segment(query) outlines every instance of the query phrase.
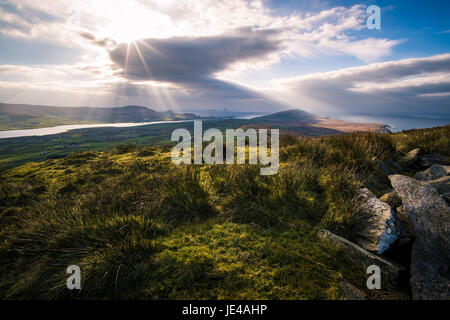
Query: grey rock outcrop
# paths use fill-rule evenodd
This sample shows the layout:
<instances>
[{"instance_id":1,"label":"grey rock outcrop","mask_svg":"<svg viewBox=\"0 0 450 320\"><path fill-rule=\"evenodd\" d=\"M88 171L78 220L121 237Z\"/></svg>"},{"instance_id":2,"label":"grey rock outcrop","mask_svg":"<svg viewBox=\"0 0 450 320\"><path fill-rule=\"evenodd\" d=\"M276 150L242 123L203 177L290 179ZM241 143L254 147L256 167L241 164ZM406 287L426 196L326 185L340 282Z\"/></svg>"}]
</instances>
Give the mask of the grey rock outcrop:
<instances>
[{"instance_id":1,"label":"grey rock outcrop","mask_svg":"<svg viewBox=\"0 0 450 320\"><path fill-rule=\"evenodd\" d=\"M448 176L433 180L428 182L437 190L439 194L443 195L448 194L450 193L450 176Z\"/></svg>"},{"instance_id":2,"label":"grey rock outcrop","mask_svg":"<svg viewBox=\"0 0 450 320\"><path fill-rule=\"evenodd\" d=\"M400 161L400 163L407 167L412 168L427 168L431 166L436 164L445 165L449 165L449 164L442 155L438 154L424 154L423 150L419 148L412 150L405 155Z\"/></svg>"},{"instance_id":3,"label":"grey rock outcrop","mask_svg":"<svg viewBox=\"0 0 450 320\"><path fill-rule=\"evenodd\" d=\"M411 277L410 281L412 289L412 295L413 299L450 299L450 209L434 188L428 183L424 182L408 177L400 175L394 175L389 177L394 188L403 201L404 210L407 216L413 232L416 239L413 244L411 259Z\"/></svg>"},{"instance_id":4,"label":"grey rock outcrop","mask_svg":"<svg viewBox=\"0 0 450 320\"><path fill-rule=\"evenodd\" d=\"M442 155L438 154L426 154L419 156L419 158L418 163L420 167L429 167L435 164L447 165L449 164Z\"/></svg>"},{"instance_id":5,"label":"grey rock outcrop","mask_svg":"<svg viewBox=\"0 0 450 320\"><path fill-rule=\"evenodd\" d=\"M424 171L416 173L416 174L414 178L418 180L424 181L428 181L438 179L446 176L450 174L450 166L445 166L437 164L436 164L431 166L431 167Z\"/></svg>"},{"instance_id":6,"label":"grey rock outcrop","mask_svg":"<svg viewBox=\"0 0 450 320\"><path fill-rule=\"evenodd\" d=\"M416 179L424 181L428 181L438 192L445 201L449 204L450 202L450 166L437 165L433 165L425 171L419 172L415 176Z\"/></svg>"},{"instance_id":7,"label":"grey rock outcrop","mask_svg":"<svg viewBox=\"0 0 450 320\"><path fill-rule=\"evenodd\" d=\"M359 214L359 222L353 229L355 241L366 250L381 254L387 250L396 241L399 231L398 224L395 216L395 212L391 207L391 206L377 198L372 192L365 188L360 190L358 197L362 204Z\"/></svg>"},{"instance_id":8,"label":"grey rock outcrop","mask_svg":"<svg viewBox=\"0 0 450 320\"><path fill-rule=\"evenodd\" d=\"M371 265L376 265L380 267L382 279L387 279L395 282L398 278L400 274L404 269L403 267L395 263L382 258L365 250L358 245L328 231L329 230L322 229L318 231L318 237L329 242L337 248L343 251L346 256L355 263L365 268Z\"/></svg>"}]
</instances>

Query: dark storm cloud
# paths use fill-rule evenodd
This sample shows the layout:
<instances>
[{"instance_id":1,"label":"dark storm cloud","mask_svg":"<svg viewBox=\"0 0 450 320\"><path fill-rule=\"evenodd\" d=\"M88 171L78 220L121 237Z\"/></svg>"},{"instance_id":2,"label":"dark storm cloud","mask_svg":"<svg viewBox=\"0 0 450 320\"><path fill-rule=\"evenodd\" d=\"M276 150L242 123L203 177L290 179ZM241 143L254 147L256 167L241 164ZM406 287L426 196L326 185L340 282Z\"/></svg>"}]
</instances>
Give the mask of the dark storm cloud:
<instances>
[{"instance_id":1,"label":"dark storm cloud","mask_svg":"<svg viewBox=\"0 0 450 320\"><path fill-rule=\"evenodd\" d=\"M131 80L149 80L174 83L190 91L189 101L182 101L186 104L195 103L231 107L251 107L255 109L277 109L281 105L247 88L216 79L214 74L225 69L234 63L254 59L263 59L270 54L280 49L280 42L274 39L278 31L252 31L248 29L240 29L232 34L204 37L178 37L166 39L148 39L140 40L130 44L120 44L110 52L111 60L122 69L122 77Z\"/></svg>"},{"instance_id":2,"label":"dark storm cloud","mask_svg":"<svg viewBox=\"0 0 450 320\"><path fill-rule=\"evenodd\" d=\"M126 59L128 44L120 44L110 54L112 60L124 69L124 76L129 79L140 80L152 80L179 83L190 82L198 80L202 82L216 72L223 70L232 63L253 58L261 58L279 49L279 42L272 39L274 31L266 31L254 32L243 29L239 34L205 37L181 37L165 39L146 39L136 42L138 49L132 43L129 50L128 64ZM143 65L142 58L149 69ZM141 59L139 52L143 55Z\"/></svg>"}]
</instances>

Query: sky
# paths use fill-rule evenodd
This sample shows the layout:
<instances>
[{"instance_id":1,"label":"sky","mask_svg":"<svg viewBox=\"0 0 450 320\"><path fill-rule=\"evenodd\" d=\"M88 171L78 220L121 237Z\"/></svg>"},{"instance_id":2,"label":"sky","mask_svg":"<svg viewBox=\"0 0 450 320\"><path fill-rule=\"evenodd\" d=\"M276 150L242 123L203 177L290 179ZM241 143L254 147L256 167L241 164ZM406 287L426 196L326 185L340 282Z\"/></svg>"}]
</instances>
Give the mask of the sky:
<instances>
[{"instance_id":1,"label":"sky","mask_svg":"<svg viewBox=\"0 0 450 320\"><path fill-rule=\"evenodd\" d=\"M407 1L281 0L156 0L152 1L138 0L0 0L0 102L66 106L108 106L143 105L159 110L224 109L251 112L268 112L297 108L316 114L346 118L406 117L450 120L450 2L446 0L433 1L411 0ZM370 15L366 9L373 4L380 8L381 29L368 29L367 22Z\"/></svg>"}]
</instances>

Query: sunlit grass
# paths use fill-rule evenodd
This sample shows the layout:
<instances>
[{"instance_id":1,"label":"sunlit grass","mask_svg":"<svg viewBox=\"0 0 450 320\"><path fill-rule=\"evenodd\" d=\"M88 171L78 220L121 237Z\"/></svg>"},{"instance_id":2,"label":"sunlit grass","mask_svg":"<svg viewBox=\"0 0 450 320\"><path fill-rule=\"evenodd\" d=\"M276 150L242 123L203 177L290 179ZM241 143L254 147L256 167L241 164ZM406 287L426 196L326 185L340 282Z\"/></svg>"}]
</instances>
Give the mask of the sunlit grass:
<instances>
[{"instance_id":1,"label":"sunlit grass","mask_svg":"<svg viewBox=\"0 0 450 320\"><path fill-rule=\"evenodd\" d=\"M439 152L448 157L448 127L403 134L356 134L314 139L282 137L280 155L282 159L278 175L261 177L258 166L238 165L208 166L174 166L170 160L170 146L149 147L124 144L103 152L90 151L40 163L31 163L3 172L0 176L0 298L85 298L224 299L340 299L339 283L341 276L363 289L365 270L345 259L342 254L317 239L316 231L324 227L350 238L352 226L358 222L356 194L362 183L378 177L380 188L389 188L385 182L386 175L378 167L380 161L397 158L414 147L422 147L428 152ZM83 279L81 292L72 292L65 288L66 268L72 264L80 265ZM390 288L384 294L395 297L404 297L403 293Z\"/></svg>"}]
</instances>

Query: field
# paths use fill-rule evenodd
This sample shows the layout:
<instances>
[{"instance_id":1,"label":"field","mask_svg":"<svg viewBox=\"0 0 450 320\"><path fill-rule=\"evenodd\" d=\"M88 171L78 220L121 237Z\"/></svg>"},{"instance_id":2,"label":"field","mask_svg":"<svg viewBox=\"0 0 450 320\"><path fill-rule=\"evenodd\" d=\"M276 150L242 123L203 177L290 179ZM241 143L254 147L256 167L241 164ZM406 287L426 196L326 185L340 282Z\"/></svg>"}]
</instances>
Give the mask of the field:
<instances>
[{"instance_id":1,"label":"field","mask_svg":"<svg viewBox=\"0 0 450 320\"><path fill-rule=\"evenodd\" d=\"M358 222L356 192L365 183L377 194L389 187L387 176L380 167L381 162L398 158L407 151L417 147L449 157L450 126L392 134L352 134L312 138L283 136L280 143L281 166L278 175L260 177L258 166L242 165L210 166L206 165L174 166L170 158L171 144L166 143L164 131L172 128L151 126L141 130L159 130L152 138L127 135L128 129L120 131L124 136L107 139L107 128L93 133L89 138L76 131L64 136L64 143L80 141L77 150L91 150L37 163L30 162L2 172L0 178L0 298L32 298L55 299L69 298L154 299L342 299L341 283L344 279L364 291L372 299L408 299L408 287L385 285L382 290L370 291L364 288L366 276L364 268L349 261L338 251L316 237L317 230L325 228L350 238L352 226ZM32 138L34 145L29 157L17 158L17 163L34 157L41 150L49 150L58 156L58 137ZM83 275L82 290L75 292L65 289L66 267L73 264L80 265ZM8 147L17 149L21 143L18 139Z\"/></svg>"}]
</instances>

